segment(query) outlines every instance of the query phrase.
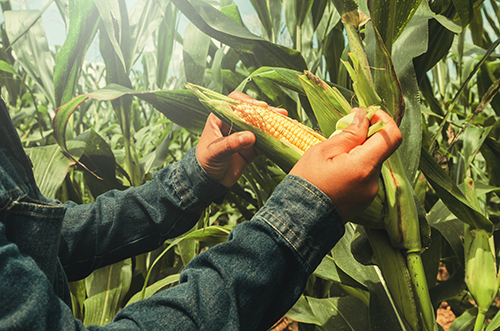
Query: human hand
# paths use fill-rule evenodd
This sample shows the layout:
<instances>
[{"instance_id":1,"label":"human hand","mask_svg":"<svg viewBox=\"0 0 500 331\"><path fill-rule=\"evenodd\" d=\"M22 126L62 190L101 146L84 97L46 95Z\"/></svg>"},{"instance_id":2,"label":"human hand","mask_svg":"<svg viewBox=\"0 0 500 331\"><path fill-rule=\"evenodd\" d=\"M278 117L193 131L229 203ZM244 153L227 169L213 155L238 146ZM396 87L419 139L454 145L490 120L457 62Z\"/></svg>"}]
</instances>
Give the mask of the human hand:
<instances>
[{"instance_id":1,"label":"human hand","mask_svg":"<svg viewBox=\"0 0 500 331\"><path fill-rule=\"evenodd\" d=\"M330 197L336 206L345 222L367 207L373 200L377 193L380 173L383 162L395 151L402 141L402 136L397 125L388 114L381 110L377 111L371 119L372 124L381 121L388 123L385 127L367 140L366 137L369 126L365 108L358 108L354 122L340 133L308 149L290 172L309 181Z\"/></svg>"},{"instance_id":2,"label":"human hand","mask_svg":"<svg viewBox=\"0 0 500 331\"><path fill-rule=\"evenodd\" d=\"M230 187L235 184L248 165L260 154L252 147L255 142L255 137L253 133L249 131L245 131L232 133L229 127L213 114L210 114L208 118L203 132L200 138L197 148L197 156L200 163L207 173L226 187ZM266 102L258 101L243 93L238 91L234 91L228 96L234 99L256 104L260 106L268 107ZM286 111L282 109L275 109L285 115Z\"/></svg>"}]
</instances>

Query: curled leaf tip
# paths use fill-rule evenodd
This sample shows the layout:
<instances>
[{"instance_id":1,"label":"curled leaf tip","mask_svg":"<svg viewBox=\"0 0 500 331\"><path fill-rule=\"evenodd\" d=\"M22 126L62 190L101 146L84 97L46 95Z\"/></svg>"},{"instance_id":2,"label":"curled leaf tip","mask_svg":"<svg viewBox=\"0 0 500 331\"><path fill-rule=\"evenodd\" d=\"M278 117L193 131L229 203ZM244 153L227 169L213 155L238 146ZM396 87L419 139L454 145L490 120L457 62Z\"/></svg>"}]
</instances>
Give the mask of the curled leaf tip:
<instances>
[{"instance_id":1,"label":"curled leaf tip","mask_svg":"<svg viewBox=\"0 0 500 331\"><path fill-rule=\"evenodd\" d=\"M358 28L366 24L370 19L370 18L360 11L352 11L342 16L342 22L346 24L352 25L357 28Z\"/></svg>"}]
</instances>

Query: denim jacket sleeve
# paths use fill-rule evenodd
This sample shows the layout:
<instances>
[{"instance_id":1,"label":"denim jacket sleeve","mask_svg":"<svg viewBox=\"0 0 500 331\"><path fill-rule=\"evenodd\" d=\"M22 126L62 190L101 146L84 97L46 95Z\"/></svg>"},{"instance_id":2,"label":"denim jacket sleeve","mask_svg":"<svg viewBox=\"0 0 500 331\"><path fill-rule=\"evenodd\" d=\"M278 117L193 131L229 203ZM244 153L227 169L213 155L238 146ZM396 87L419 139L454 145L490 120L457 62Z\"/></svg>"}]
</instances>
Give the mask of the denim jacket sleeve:
<instances>
[{"instance_id":1,"label":"denim jacket sleeve","mask_svg":"<svg viewBox=\"0 0 500 331\"><path fill-rule=\"evenodd\" d=\"M167 239L176 237L192 228L199 218L201 212L215 199L224 195L228 189L210 177L202 167L196 157L196 149L192 148L181 161L168 166L155 173L152 180L142 186L121 191L113 190L98 197L94 203L81 205L71 202L64 203L65 213L61 235L59 258L70 281L82 279L98 268L157 248Z\"/></svg>"},{"instance_id":2,"label":"denim jacket sleeve","mask_svg":"<svg viewBox=\"0 0 500 331\"><path fill-rule=\"evenodd\" d=\"M101 329L110 330L266 330L289 310L302 293L308 277L344 233L344 225L338 212L330 199L313 185L299 177L288 175L277 188L266 204L253 219L237 226L231 233L227 242L216 246L202 253L190 262L181 273L179 285L124 308L116 316L114 322ZM97 326L91 330L102 330Z\"/></svg>"},{"instance_id":3,"label":"denim jacket sleeve","mask_svg":"<svg viewBox=\"0 0 500 331\"><path fill-rule=\"evenodd\" d=\"M117 314L113 322L105 326L90 326L88 330L184 330L266 330L293 305L302 292L308 277L324 256L342 236L344 231L343 223L331 200L314 186L299 177L287 176L277 188L266 204L252 220L242 223L231 232L227 242L211 248L196 257L182 271L179 284L173 288L156 294L149 298L126 307ZM20 253L16 245L6 241L4 224L0 222L0 305L0 330L84 330L82 323L73 318L70 308L55 295L51 284L37 265L30 257Z\"/></svg>"}]
</instances>

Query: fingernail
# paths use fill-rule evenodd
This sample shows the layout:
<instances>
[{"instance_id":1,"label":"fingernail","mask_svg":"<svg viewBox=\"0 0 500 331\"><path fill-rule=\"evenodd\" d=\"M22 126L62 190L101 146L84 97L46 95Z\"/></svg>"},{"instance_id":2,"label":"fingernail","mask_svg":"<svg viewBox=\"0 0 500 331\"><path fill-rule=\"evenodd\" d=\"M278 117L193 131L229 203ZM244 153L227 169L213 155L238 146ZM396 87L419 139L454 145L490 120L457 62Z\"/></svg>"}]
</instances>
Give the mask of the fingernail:
<instances>
[{"instance_id":1,"label":"fingernail","mask_svg":"<svg viewBox=\"0 0 500 331\"><path fill-rule=\"evenodd\" d=\"M242 132L244 133L240 133L238 138L239 140L240 145L244 146L249 145L252 143L252 138L253 138L251 133L247 132Z\"/></svg>"},{"instance_id":2,"label":"fingernail","mask_svg":"<svg viewBox=\"0 0 500 331\"><path fill-rule=\"evenodd\" d=\"M366 109L362 107L358 108L356 111L355 119L354 117L353 123L355 123L357 127L360 127L364 121L364 120L366 116Z\"/></svg>"}]
</instances>

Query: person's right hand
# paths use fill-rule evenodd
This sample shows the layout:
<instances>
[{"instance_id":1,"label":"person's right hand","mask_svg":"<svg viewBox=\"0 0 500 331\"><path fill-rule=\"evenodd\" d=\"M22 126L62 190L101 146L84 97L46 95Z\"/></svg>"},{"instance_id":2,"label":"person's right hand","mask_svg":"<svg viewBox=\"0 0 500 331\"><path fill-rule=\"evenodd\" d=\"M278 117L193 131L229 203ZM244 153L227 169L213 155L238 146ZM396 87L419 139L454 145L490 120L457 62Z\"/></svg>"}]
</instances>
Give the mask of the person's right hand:
<instances>
[{"instance_id":1,"label":"person's right hand","mask_svg":"<svg viewBox=\"0 0 500 331\"><path fill-rule=\"evenodd\" d=\"M382 164L398 147L402 141L402 135L397 125L388 114L381 110L377 111L372 118L371 124L381 121L388 123L384 128L366 140L369 125L365 108L358 108L355 119L351 125L338 134L308 149L292 169L290 173L304 178L328 195L337 208L345 222L349 221L352 217L366 208L374 199L378 191L379 178Z\"/></svg>"}]
</instances>

